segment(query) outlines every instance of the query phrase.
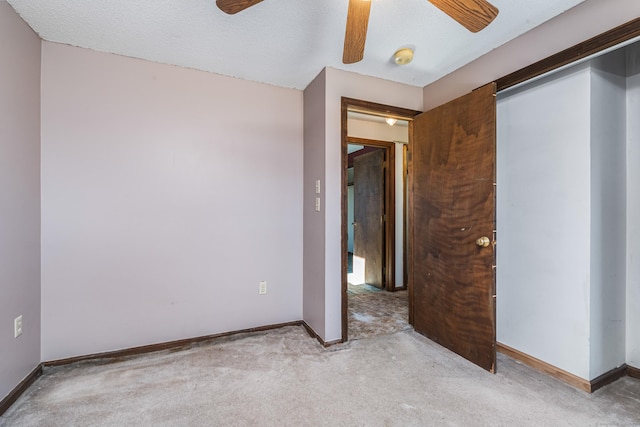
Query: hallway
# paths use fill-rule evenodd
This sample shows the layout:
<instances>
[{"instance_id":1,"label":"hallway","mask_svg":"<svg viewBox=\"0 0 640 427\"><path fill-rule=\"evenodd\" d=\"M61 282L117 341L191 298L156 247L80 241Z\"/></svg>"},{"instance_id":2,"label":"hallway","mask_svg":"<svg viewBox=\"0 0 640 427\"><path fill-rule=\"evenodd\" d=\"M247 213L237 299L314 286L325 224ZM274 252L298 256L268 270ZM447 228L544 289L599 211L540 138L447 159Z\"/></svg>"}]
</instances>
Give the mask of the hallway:
<instances>
[{"instance_id":1,"label":"hallway","mask_svg":"<svg viewBox=\"0 0 640 427\"><path fill-rule=\"evenodd\" d=\"M350 341L380 335L385 335L412 328L408 323L408 290L392 292L383 291L366 284L360 285L348 285L348 302L349 322L348 337Z\"/></svg>"}]
</instances>

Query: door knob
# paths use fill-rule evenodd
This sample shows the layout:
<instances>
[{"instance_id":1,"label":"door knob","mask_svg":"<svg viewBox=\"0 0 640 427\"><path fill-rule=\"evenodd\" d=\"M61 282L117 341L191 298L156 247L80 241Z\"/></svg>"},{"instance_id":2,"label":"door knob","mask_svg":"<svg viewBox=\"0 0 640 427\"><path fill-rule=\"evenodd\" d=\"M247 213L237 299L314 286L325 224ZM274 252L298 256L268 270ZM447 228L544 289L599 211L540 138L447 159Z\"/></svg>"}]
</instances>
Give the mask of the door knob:
<instances>
[{"instance_id":1,"label":"door knob","mask_svg":"<svg viewBox=\"0 0 640 427\"><path fill-rule=\"evenodd\" d=\"M488 247L491 243L490 239L484 235L476 240L476 244L481 247Z\"/></svg>"}]
</instances>

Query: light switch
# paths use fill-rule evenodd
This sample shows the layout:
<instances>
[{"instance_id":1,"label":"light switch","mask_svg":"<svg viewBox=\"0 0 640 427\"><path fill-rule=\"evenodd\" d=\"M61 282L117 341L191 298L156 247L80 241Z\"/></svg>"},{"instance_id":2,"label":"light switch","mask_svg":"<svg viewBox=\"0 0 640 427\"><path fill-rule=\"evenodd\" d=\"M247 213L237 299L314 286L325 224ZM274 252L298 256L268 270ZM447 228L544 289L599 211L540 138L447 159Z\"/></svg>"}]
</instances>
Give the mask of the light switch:
<instances>
[{"instance_id":1,"label":"light switch","mask_svg":"<svg viewBox=\"0 0 640 427\"><path fill-rule=\"evenodd\" d=\"M321 198L317 197L315 199L315 211L318 212L320 211L320 199Z\"/></svg>"},{"instance_id":2,"label":"light switch","mask_svg":"<svg viewBox=\"0 0 640 427\"><path fill-rule=\"evenodd\" d=\"M320 194L321 190L321 187L320 180L316 180L315 185L315 192L316 194Z\"/></svg>"}]
</instances>

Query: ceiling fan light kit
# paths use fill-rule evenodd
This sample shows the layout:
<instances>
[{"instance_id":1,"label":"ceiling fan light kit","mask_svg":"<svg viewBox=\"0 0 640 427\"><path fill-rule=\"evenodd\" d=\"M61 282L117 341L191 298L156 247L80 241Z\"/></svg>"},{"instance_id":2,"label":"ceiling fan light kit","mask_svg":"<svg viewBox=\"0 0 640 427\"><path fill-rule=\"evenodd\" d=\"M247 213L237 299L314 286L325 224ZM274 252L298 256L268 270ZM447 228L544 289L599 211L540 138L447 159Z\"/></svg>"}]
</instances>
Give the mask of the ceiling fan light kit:
<instances>
[{"instance_id":1,"label":"ceiling fan light kit","mask_svg":"<svg viewBox=\"0 0 640 427\"><path fill-rule=\"evenodd\" d=\"M394 53L393 57L395 64L400 65L407 65L413 60L414 52L412 49L408 48L401 48Z\"/></svg>"},{"instance_id":2,"label":"ceiling fan light kit","mask_svg":"<svg viewBox=\"0 0 640 427\"><path fill-rule=\"evenodd\" d=\"M483 29L491 23L499 13L498 9L486 0L427 0L432 4L470 31L475 33ZM356 63L363 59L371 4L371 0L349 0L343 55L343 64L349 64ZM217 6L226 13L235 14L259 3L264 0L216 0ZM410 55L408 62L399 62L398 57L394 55L395 62L400 65L409 64L413 56L413 51L409 49ZM405 61L407 57L403 56L399 61Z\"/></svg>"}]
</instances>

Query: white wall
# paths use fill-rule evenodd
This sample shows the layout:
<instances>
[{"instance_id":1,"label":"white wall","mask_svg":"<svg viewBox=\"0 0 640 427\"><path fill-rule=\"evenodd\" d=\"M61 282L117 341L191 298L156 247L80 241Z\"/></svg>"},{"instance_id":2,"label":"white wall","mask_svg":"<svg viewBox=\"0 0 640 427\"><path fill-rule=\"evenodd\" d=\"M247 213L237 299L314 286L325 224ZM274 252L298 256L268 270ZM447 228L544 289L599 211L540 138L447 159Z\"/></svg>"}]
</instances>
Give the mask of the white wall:
<instances>
[{"instance_id":1,"label":"white wall","mask_svg":"<svg viewBox=\"0 0 640 427\"><path fill-rule=\"evenodd\" d=\"M378 140L392 142L408 142L408 126L404 126L397 124L393 126L387 125L389 124L353 118L348 118L348 135L352 137Z\"/></svg>"},{"instance_id":2,"label":"white wall","mask_svg":"<svg viewBox=\"0 0 640 427\"><path fill-rule=\"evenodd\" d=\"M396 172L395 193L395 216L396 220L395 227L395 240L396 254L395 264L396 268L395 275L395 287L401 287L407 285L404 281L404 254L405 250L404 231L406 227L405 220L405 199L404 195L405 191L404 151L404 144L395 143L395 168ZM408 129L406 133L408 139Z\"/></svg>"},{"instance_id":3,"label":"white wall","mask_svg":"<svg viewBox=\"0 0 640 427\"><path fill-rule=\"evenodd\" d=\"M627 184L627 140L628 126L627 97L626 50L622 49L516 89L498 94L498 244L497 294L498 341L522 351L585 379L591 380L631 360L628 347L634 343L634 307L637 300L633 295L633 268L629 269L629 281L627 286L627 264L633 261L632 254L628 256L627 218L631 218L635 194ZM635 166L630 164L629 178L635 173Z\"/></svg>"},{"instance_id":4,"label":"white wall","mask_svg":"<svg viewBox=\"0 0 640 427\"><path fill-rule=\"evenodd\" d=\"M640 107L640 45L636 45L633 49L628 49L627 60L627 181L627 280L626 309L627 321L626 338L627 364L640 369L640 229L640 168Z\"/></svg>"},{"instance_id":5,"label":"white wall","mask_svg":"<svg viewBox=\"0 0 640 427\"><path fill-rule=\"evenodd\" d=\"M22 20L5 1L0 1L0 125L0 401L40 363L40 134L40 39ZM23 334L14 339L14 318L23 315Z\"/></svg>"},{"instance_id":6,"label":"white wall","mask_svg":"<svg viewBox=\"0 0 640 427\"><path fill-rule=\"evenodd\" d=\"M497 109L497 341L584 378L589 376L590 236L590 71L585 66L536 82L529 86L499 95Z\"/></svg>"},{"instance_id":7,"label":"white wall","mask_svg":"<svg viewBox=\"0 0 640 427\"><path fill-rule=\"evenodd\" d=\"M590 354L590 380L626 362L625 348L626 248L626 104L625 49L591 60L591 137L591 227Z\"/></svg>"},{"instance_id":8,"label":"white wall","mask_svg":"<svg viewBox=\"0 0 640 427\"><path fill-rule=\"evenodd\" d=\"M42 359L49 360L302 319L302 224L303 92L46 42L42 54ZM258 282L268 280L268 295L258 295Z\"/></svg>"}]
</instances>

